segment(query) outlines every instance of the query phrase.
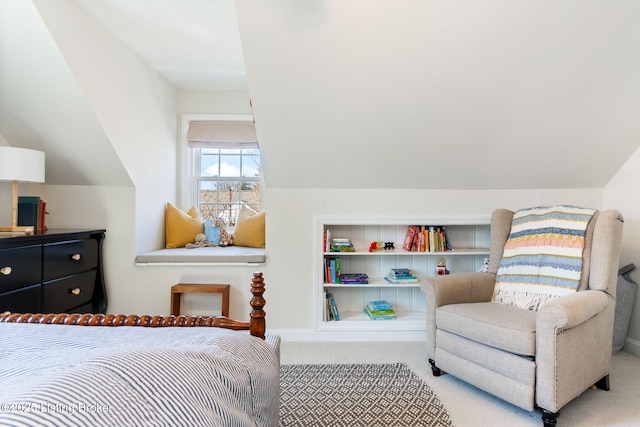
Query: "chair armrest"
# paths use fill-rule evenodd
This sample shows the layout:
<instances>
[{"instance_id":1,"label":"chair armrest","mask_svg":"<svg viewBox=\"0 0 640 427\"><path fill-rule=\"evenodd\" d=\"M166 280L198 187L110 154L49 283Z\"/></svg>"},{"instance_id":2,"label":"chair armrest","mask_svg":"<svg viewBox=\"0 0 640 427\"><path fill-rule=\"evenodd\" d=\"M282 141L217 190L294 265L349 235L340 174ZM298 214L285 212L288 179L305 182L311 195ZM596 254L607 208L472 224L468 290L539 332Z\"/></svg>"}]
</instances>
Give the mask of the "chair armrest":
<instances>
[{"instance_id":1,"label":"chair armrest","mask_svg":"<svg viewBox=\"0 0 640 427\"><path fill-rule=\"evenodd\" d=\"M435 359L436 314L436 309L441 306L449 304L475 302L483 302L490 301L492 295L495 282L495 274L480 272L472 272L470 273L458 273L449 275L430 278L426 280L422 280L420 284L421 289L425 296L426 314L426 354L429 359Z\"/></svg>"},{"instance_id":2,"label":"chair armrest","mask_svg":"<svg viewBox=\"0 0 640 427\"><path fill-rule=\"evenodd\" d=\"M458 273L449 275L430 278L421 282L421 287L424 294L430 296L435 308L448 304L461 303L484 302L490 301L492 296L496 278L495 274L480 272L472 272L470 273Z\"/></svg>"},{"instance_id":3,"label":"chair armrest","mask_svg":"<svg viewBox=\"0 0 640 427\"><path fill-rule=\"evenodd\" d=\"M602 291L586 290L561 297L542 306L537 315L536 338L536 404L540 407L556 412L572 399L603 377L609 373L612 348L612 342L615 301Z\"/></svg>"},{"instance_id":4,"label":"chair armrest","mask_svg":"<svg viewBox=\"0 0 640 427\"><path fill-rule=\"evenodd\" d=\"M556 299L545 304L540 308L537 318L537 330L540 332L541 328L568 329L576 326L591 318L604 310L608 303L609 299L603 291L585 290Z\"/></svg>"}]
</instances>

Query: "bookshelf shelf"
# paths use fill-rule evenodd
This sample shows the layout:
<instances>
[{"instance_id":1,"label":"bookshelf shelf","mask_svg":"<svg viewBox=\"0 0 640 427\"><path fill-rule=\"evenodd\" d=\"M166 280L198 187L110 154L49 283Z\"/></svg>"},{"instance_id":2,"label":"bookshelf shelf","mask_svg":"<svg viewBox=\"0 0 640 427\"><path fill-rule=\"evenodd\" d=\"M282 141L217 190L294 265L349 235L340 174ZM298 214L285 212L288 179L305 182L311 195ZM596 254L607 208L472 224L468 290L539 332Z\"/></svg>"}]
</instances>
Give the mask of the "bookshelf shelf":
<instances>
[{"instance_id":1,"label":"bookshelf shelf","mask_svg":"<svg viewBox=\"0 0 640 427\"><path fill-rule=\"evenodd\" d=\"M383 278L369 278L369 284L356 284L328 283L324 283L324 288L400 288L398 287L407 288L419 288L421 283L399 284L394 284L386 282Z\"/></svg>"},{"instance_id":2,"label":"bookshelf shelf","mask_svg":"<svg viewBox=\"0 0 640 427\"><path fill-rule=\"evenodd\" d=\"M426 252L414 252L401 249L389 250L383 250L372 252L362 248L358 249L357 246L355 252L323 252L323 256L398 256L402 255L419 256L430 256L439 255L451 256L474 255L482 255L488 253L489 248L465 248L455 249L448 251Z\"/></svg>"},{"instance_id":3,"label":"bookshelf shelf","mask_svg":"<svg viewBox=\"0 0 640 427\"><path fill-rule=\"evenodd\" d=\"M317 216L316 221L316 303L316 329L320 331L420 331L425 329L425 302L419 283L408 283L394 284L387 282L384 278L392 268L407 268L413 271L420 282L436 275L437 262L444 257L447 269L452 273L459 272L478 271L489 253L490 235L490 217L397 217L393 218ZM409 225L439 226L445 228L452 250L431 252L409 251L402 248ZM396 313L395 320L371 320L362 312L368 301L386 298L391 303ZM331 260L339 259L340 273L363 273L370 277L367 284L330 283L331 273L326 271ZM326 234L329 229L330 238L343 239L352 242L355 252L335 252L325 250ZM326 293L332 294L340 315L340 321L331 320L327 313ZM395 249L380 250L369 252L370 242L394 242Z\"/></svg>"}]
</instances>

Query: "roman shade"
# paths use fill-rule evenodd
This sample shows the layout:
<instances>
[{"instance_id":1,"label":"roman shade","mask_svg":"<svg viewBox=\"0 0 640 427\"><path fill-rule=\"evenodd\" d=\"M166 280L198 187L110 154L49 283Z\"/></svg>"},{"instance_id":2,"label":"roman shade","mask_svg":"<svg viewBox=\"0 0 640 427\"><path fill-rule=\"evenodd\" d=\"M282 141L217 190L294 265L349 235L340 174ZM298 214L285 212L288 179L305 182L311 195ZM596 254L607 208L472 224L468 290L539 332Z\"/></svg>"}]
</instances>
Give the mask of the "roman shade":
<instances>
[{"instance_id":1,"label":"roman shade","mask_svg":"<svg viewBox=\"0 0 640 427\"><path fill-rule=\"evenodd\" d=\"M198 148L214 148L241 149L258 148L258 143L255 126L251 121L191 121L188 128L187 137L189 147Z\"/></svg>"}]
</instances>

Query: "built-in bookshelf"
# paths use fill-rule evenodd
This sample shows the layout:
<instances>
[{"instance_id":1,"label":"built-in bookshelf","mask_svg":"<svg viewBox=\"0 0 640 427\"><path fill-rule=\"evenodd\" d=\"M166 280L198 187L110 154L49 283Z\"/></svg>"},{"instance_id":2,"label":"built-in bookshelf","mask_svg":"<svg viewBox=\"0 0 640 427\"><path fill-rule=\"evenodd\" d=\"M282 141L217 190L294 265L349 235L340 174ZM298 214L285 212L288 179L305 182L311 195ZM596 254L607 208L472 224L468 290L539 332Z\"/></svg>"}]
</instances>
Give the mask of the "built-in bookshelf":
<instances>
[{"instance_id":1,"label":"built-in bookshelf","mask_svg":"<svg viewBox=\"0 0 640 427\"><path fill-rule=\"evenodd\" d=\"M479 271L489 254L490 236L490 217L432 217L410 218L400 217L390 218L318 216L316 222L317 271L316 276L316 329L322 331L423 331L426 325L425 298L420 288L420 283L389 283L385 278L392 269L405 268L410 269L420 281L435 275L439 265L443 260L449 273ZM448 244L438 245L429 252L428 247L417 245L410 251L403 249L409 226L417 226L421 230L429 231L429 226L446 236L450 250L436 250ZM394 320L370 320L363 310L367 303L373 300L388 300L397 314ZM338 258L340 274L366 273L369 283L337 283L328 267ZM327 307L327 293L332 295L340 317L339 321L333 320ZM341 244L351 243L353 248L343 252L331 251L330 241L334 239L340 239ZM370 250L372 242L381 242L383 247L393 243L394 248Z\"/></svg>"}]
</instances>

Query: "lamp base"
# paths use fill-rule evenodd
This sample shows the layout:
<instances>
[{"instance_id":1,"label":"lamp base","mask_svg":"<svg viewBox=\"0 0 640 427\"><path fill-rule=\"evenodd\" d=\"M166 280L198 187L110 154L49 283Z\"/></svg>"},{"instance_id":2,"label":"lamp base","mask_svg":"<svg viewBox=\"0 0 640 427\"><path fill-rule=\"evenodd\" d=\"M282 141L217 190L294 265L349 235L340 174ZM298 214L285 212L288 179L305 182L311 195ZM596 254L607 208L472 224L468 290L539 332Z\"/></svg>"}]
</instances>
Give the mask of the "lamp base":
<instances>
[{"instance_id":1,"label":"lamp base","mask_svg":"<svg viewBox=\"0 0 640 427\"><path fill-rule=\"evenodd\" d=\"M17 225L18 211L18 181L14 180L12 183L12 227L0 227L0 232L23 232L28 235L33 235L35 227L32 225L25 226L21 226Z\"/></svg>"},{"instance_id":2,"label":"lamp base","mask_svg":"<svg viewBox=\"0 0 640 427\"><path fill-rule=\"evenodd\" d=\"M26 234L33 234L34 232L34 226L14 226L10 227L0 227L0 232L23 232Z\"/></svg>"}]
</instances>

